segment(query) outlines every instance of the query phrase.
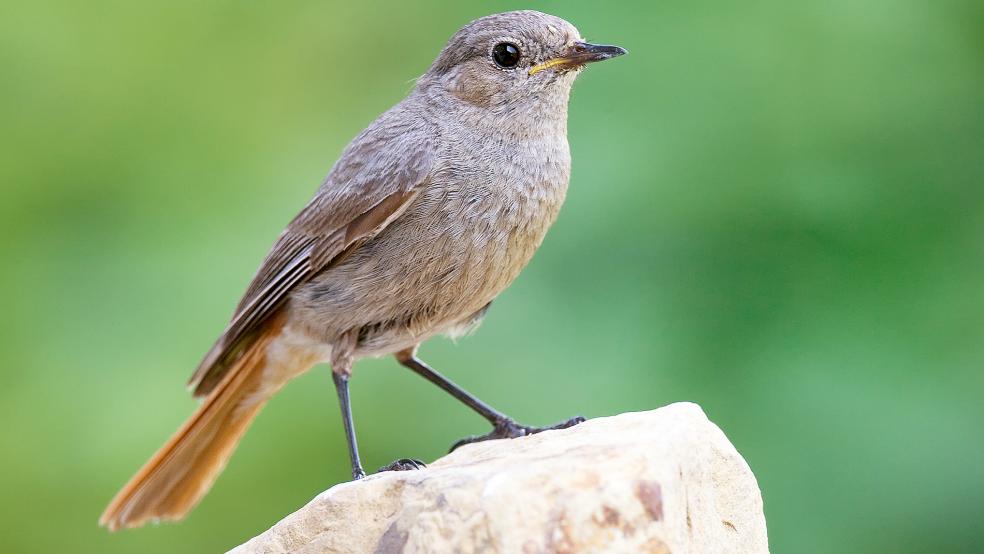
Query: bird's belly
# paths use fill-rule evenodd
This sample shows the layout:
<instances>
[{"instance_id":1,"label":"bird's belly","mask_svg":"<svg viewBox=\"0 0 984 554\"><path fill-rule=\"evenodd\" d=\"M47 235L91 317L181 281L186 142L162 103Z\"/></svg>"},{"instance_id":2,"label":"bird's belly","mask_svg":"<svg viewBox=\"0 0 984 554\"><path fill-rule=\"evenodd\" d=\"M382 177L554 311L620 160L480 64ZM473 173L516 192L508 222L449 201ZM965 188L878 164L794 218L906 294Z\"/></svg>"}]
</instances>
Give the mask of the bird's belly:
<instances>
[{"instance_id":1,"label":"bird's belly","mask_svg":"<svg viewBox=\"0 0 984 554\"><path fill-rule=\"evenodd\" d=\"M338 265L322 273L292 297L293 319L302 321L309 333L318 334L327 342L353 329L358 329L360 338L356 354L361 356L391 353L414 345L436 334L447 332L469 321L511 283L533 255L556 216L564 194L555 199L546 195L530 198L518 193L497 196L498 191L472 187L467 190L434 186L424 191L400 218Z\"/></svg>"}]
</instances>

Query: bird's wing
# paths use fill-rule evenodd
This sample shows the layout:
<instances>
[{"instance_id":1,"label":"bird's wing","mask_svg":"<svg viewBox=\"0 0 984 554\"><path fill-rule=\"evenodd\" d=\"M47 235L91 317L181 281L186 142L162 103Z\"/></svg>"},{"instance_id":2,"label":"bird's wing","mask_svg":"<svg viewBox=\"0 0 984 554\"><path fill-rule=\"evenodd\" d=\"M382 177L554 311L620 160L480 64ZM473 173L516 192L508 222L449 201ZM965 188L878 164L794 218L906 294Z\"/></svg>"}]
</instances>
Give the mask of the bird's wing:
<instances>
[{"instance_id":1,"label":"bird's wing","mask_svg":"<svg viewBox=\"0 0 984 554\"><path fill-rule=\"evenodd\" d=\"M434 132L418 117L411 117L398 107L382 116L347 147L314 198L289 225L275 243L255 275L225 331L205 357L189 381L196 397L207 395L253 341L265 321L282 306L292 290L346 255L377 234L404 211L427 182L434 165Z\"/></svg>"}]
</instances>

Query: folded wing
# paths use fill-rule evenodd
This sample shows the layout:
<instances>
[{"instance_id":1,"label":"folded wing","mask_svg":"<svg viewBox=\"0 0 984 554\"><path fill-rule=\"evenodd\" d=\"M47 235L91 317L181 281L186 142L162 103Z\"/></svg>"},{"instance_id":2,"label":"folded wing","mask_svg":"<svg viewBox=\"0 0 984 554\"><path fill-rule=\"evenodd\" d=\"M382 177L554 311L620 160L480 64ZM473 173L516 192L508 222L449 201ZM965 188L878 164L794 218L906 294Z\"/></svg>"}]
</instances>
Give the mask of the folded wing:
<instances>
[{"instance_id":1,"label":"folded wing","mask_svg":"<svg viewBox=\"0 0 984 554\"><path fill-rule=\"evenodd\" d=\"M205 396L222 380L225 374L250 347L259 335L265 321L280 310L294 288L327 268L377 234L404 211L427 183L434 166L434 133L422 118L410 116L404 106L398 106L382 116L348 146L325 180L315 197L288 226L277 240L258 270L224 332L202 361L189 382L195 397Z\"/></svg>"}]
</instances>

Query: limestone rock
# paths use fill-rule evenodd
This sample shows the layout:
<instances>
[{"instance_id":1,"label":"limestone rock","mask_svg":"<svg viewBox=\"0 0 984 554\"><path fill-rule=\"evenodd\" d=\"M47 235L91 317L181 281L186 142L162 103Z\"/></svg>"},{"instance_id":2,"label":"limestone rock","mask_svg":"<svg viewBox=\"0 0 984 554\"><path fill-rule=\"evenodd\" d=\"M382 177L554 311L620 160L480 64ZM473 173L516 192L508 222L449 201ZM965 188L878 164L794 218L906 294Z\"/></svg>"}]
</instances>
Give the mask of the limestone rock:
<instances>
[{"instance_id":1,"label":"limestone rock","mask_svg":"<svg viewBox=\"0 0 984 554\"><path fill-rule=\"evenodd\" d=\"M543 553L767 553L768 547L761 495L751 470L729 441L696 404L680 403L652 411L589 420L573 428L519 438L468 445L418 471L384 473L332 487L264 533L231 551L238 554L277 553L429 553L458 552Z\"/></svg>"}]
</instances>

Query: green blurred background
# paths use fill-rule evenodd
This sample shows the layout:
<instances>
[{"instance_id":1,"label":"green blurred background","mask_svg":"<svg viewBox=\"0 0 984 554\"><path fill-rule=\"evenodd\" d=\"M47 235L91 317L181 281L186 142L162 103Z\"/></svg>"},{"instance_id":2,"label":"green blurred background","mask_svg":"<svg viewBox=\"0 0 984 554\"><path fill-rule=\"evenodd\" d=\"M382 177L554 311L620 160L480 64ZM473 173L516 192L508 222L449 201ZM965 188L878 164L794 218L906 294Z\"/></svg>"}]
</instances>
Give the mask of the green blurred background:
<instances>
[{"instance_id":1,"label":"green blurred background","mask_svg":"<svg viewBox=\"0 0 984 554\"><path fill-rule=\"evenodd\" d=\"M262 414L211 493L185 522L110 535L95 524L107 500L194 409L183 383L219 332L274 236L310 196L347 141L405 94L458 26L491 12L530 6L568 18L590 39L624 45L631 55L588 69L576 84L569 116L574 175L565 209L532 265L496 303L480 332L456 345L438 338L423 347L423 357L492 404L528 423L549 423L576 413L600 416L687 400L699 402L744 454L760 481L774 552L972 552L984 541L984 371L984 4L978 1L850 0L814 1L516 2L94 2L9 3L0 9L0 285L4 290L0 334L0 522L4 552L216 552L241 543L349 474L341 427L328 370L321 366L284 390ZM360 363L353 382L356 419L368 468L405 456L434 460L458 437L487 430L483 421L388 358Z\"/></svg>"}]
</instances>

